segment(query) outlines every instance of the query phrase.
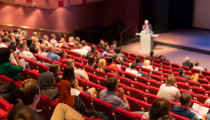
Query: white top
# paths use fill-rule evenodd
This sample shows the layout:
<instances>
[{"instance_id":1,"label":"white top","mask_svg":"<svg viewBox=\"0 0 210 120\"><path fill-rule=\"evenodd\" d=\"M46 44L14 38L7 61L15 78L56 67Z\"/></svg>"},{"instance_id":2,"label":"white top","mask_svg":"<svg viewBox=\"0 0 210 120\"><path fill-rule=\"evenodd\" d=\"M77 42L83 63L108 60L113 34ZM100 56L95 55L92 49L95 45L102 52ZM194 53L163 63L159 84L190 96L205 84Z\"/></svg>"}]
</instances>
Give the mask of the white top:
<instances>
[{"instance_id":1,"label":"white top","mask_svg":"<svg viewBox=\"0 0 210 120\"><path fill-rule=\"evenodd\" d=\"M19 53L20 56L25 57L29 59L33 58L34 56L31 52L27 51L23 51Z\"/></svg>"},{"instance_id":2,"label":"white top","mask_svg":"<svg viewBox=\"0 0 210 120\"><path fill-rule=\"evenodd\" d=\"M174 101L181 96L180 92L179 91L176 87L172 86L166 86L166 84L162 84L160 87L159 92L158 90L157 96L161 97L162 98L166 98L167 100Z\"/></svg>"},{"instance_id":3,"label":"white top","mask_svg":"<svg viewBox=\"0 0 210 120\"><path fill-rule=\"evenodd\" d=\"M126 68L126 70L125 71L135 75L136 76L138 76L138 71L135 70L130 68Z\"/></svg>"},{"instance_id":4,"label":"white top","mask_svg":"<svg viewBox=\"0 0 210 120\"><path fill-rule=\"evenodd\" d=\"M149 65L147 66L143 65L142 68L146 68L151 70L152 72L153 68L151 65Z\"/></svg>"},{"instance_id":5,"label":"white top","mask_svg":"<svg viewBox=\"0 0 210 120\"><path fill-rule=\"evenodd\" d=\"M72 89L70 91L71 95L75 95L78 96L79 95L81 91L78 90L74 88L70 88Z\"/></svg>"},{"instance_id":6,"label":"white top","mask_svg":"<svg viewBox=\"0 0 210 120\"><path fill-rule=\"evenodd\" d=\"M205 71L205 68L201 66L193 66L194 69L197 69L201 71Z\"/></svg>"},{"instance_id":7,"label":"white top","mask_svg":"<svg viewBox=\"0 0 210 120\"><path fill-rule=\"evenodd\" d=\"M71 51L79 53L82 55L85 55L89 52L87 51L89 50L85 49L81 48L83 49L72 49Z\"/></svg>"}]
</instances>

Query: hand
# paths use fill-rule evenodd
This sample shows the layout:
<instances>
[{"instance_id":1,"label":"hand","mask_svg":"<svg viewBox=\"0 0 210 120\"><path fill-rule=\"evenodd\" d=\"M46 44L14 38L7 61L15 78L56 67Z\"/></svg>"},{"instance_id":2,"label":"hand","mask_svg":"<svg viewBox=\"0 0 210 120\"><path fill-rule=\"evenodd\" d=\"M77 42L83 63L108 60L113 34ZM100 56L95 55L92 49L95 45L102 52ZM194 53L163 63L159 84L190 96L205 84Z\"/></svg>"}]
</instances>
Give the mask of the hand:
<instances>
[{"instance_id":1,"label":"hand","mask_svg":"<svg viewBox=\"0 0 210 120\"><path fill-rule=\"evenodd\" d=\"M208 116L208 114L206 114L202 116L202 120L207 120Z\"/></svg>"},{"instance_id":2,"label":"hand","mask_svg":"<svg viewBox=\"0 0 210 120\"><path fill-rule=\"evenodd\" d=\"M118 90L119 93L121 97L124 96L124 89L120 87Z\"/></svg>"},{"instance_id":3,"label":"hand","mask_svg":"<svg viewBox=\"0 0 210 120\"><path fill-rule=\"evenodd\" d=\"M12 52L12 53L14 57L14 58L18 58L18 56L16 52Z\"/></svg>"}]
</instances>

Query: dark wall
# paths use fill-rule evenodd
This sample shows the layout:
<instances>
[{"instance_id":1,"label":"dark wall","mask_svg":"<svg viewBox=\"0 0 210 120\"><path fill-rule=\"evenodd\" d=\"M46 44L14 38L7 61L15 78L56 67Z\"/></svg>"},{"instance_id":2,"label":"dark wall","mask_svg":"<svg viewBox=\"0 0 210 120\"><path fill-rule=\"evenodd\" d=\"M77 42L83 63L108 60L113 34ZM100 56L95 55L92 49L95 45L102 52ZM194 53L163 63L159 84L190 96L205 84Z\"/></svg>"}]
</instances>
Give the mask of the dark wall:
<instances>
[{"instance_id":1,"label":"dark wall","mask_svg":"<svg viewBox=\"0 0 210 120\"><path fill-rule=\"evenodd\" d=\"M193 14L193 12L194 0L170 0L169 17L169 29L182 28L192 28Z\"/></svg>"},{"instance_id":2,"label":"dark wall","mask_svg":"<svg viewBox=\"0 0 210 120\"><path fill-rule=\"evenodd\" d=\"M192 23L193 7L194 0L143 0L143 15L144 19L149 19L150 22L153 26L153 31L156 33L160 33L167 32L170 30L177 28L190 28L192 27Z\"/></svg>"}]
</instances>

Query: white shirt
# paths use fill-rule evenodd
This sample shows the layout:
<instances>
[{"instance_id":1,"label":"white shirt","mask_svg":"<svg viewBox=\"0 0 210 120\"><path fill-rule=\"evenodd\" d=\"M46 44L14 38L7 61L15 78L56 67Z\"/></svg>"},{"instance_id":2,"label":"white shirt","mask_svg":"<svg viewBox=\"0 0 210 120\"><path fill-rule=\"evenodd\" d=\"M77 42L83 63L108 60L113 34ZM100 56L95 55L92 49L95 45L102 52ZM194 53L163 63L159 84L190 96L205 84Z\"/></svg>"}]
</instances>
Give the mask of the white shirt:
<instances>
[{"instance_id":1,"label":"white shirt","mask_svg":"<svg viewBox=\"0 0 210 120\"><path fill-rule=\"evenodd\" d=\"M150 64L149 66L144 66L143 64L142 68L146 68L151 70L152 72L153 68Z\"/></svg>"},{"instance_id":2,"label":"white shirt","mask_svg":"<svg viewBox=\"0 0 210 120\"><path fill-rule=\"evenodd\" d=\"M193 66L194 69L199 69L201 71L205 71L205 68L201 66Z\"/></svg>"},{"instance_id":3,"label":"white shirt","mask_svg":"<svg viewBox=\"0 0 210 120\"><path fill-rule=\"evenodd\" d=\"M126 70L125 71L135 75L136 76L138 76L138 71L135 70L130 68L126 68Z\"/></svg>"},{"instance_id":4,"label":"white shirt","mask_svg":"<svg viewBox=\"0 0 210 120\"><path fill-rule=\"evenodd\" d=\"M33 58L34 56L31 52L27 51L23 51L19 53L20 56L25 57L29 59Z\"/></svg>"},{"instance_id":5,"label":"white shirt","mask_svg":"<svg viewBox=\"0 0 210 120\"><path fill-rule=\"evenodd\" d=\"M57 41L55 39L51 39L50 42L51 43L57 44Z\"/></svg>"},{"instance_id":6,"label":"white shirt","mask_svg":"<svg viewBox=\"0 0 210 120\"><path fill-rule=\"evenodd\" d=\"M79 53L82 55L86 55L88 52L88 50L81 48L83 49L75 49L71 50L71 51Z\"/></svg>"},{"instance_id":7,"label":"white shirt","mask_svg":"<svg viewBox=\"0 0 210 120\"><path fill-rule=\"evenodd\" d=\"M72 89L70 91L71 95L75 95L78 96L79 95L81 91L78 90L74 88L70 88Z\"/></svg>"},{"instance_id":8,"label":"white shirt","mask_svg":"<svg viewBox=\"0 0 210 120\"><path fill-rule=\"evenodd\" d=\"M167 100L174 101L181 96L180 92L179 91L176 87L172 86L166 86L166 84L162 84L160 87L159 92L158 90L157 96L161 97L162 98L166 98Z\"/></svg>"}]
</instances>

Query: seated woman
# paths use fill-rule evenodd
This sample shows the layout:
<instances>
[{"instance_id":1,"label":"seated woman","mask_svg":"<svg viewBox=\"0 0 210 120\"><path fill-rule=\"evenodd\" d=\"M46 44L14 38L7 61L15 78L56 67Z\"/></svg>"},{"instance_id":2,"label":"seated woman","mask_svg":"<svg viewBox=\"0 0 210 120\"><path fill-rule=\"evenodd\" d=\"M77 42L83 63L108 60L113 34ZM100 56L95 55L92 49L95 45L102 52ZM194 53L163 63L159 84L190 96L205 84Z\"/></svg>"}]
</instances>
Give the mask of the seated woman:
<instances>
[{"instance_id":1,"label":"seated woman","mask_svg":"<svg viewBox=\"0 0 210 120\"><path fill-rule=\"evenodd\" d=\"M108 69L104 67L106 67L106 60L104 59L100 59L98 63L98 70L103 71L105 71L107 73L108 72L112 72Z\"/></svg>"},{"instance_id":2,"label":"seated woman","mask_svg":"<svg viewBox=\"0 0 210 120\"><path fill-rule=\"evenodd\" d=\"M163 84L161 85L159 90L157 94L157 96L161 97L162 98L166 98L168 100L176 102L179 102L179 99L181 95L179 90L175 87L176 80L174 76L172 75L170 75L167 79L165 83L166 84Z\"/></svg>"},{"instance_id":3,"label":"seated woman","mask_svg":"<svg viewBox=\"0 0 210 120\"><path fill-rule=\"evenodd\" d=\"M7 77L11 78L16 81L20 79L19 78L18 74L22 72L23 72L23 68L21 64L17 54L14 52L12 53L17 63L17 66L14 65L10 63L9 59L11 54L10 50L7 48L0 48L0 74L3 75L7 76Z\"/></svg>"},{"instance_id":4,"label":"seated woman","mask_svg":"<svg viewBox=\"0 0 210 120\"><path fill-rule=\"evenodd\" d=\"M98 68L97 64L95 64L95 57L92 55L88 57L88 65L94 67L94 69Z\"/></svg>"},{"instance_id":5,"label":"seated woman","mask_svg":"<svg viewBox=\"0 0 210 120\"><path fill-rule=\"evenodd\" d=\"M150 64L150 60L145 60L144 62L144 66L143 64L142 68L146 68L151 70L152 72L153 68Z\"/></svg>"},{"instance_id":6,"label":"seated woman","mask_svg":"<svg viewBox=\"0 0 210 120\"><path fill-rule=\"evenodd\" d=\"M41 44L40 47L40 52L39 50L38 55L42 56L42 57L46 58L47 54L46 50L47 46L45 44Z\"/></svg>"},{"instance_id":7,"label":"seated woman","mask_svg":"<svg viewBox=\"0 0 210 120\"><path fill-rule=\"evenodd\" d=\"M69 44L72 46L74 46L74 37L72 36L70 37L69 38Z\"/></svg>"},{"instance_id":8,"label":"seated woman","mask_svg":"<svg viewBox=\"0 0 210 120\"><path fill-rule=\"evenodd\" d=\"M61 34L60 37L60 42L64 44L62 45L69 47L65 39L66 38L66 34Z\"/></svg>"},{"instance_id":9,"label":"seated woman","mask_svg":"<svg viewBox=\"0 0 210 120\"><path fill-rule=\"evenodd\" d=\"M66 104L73 108L80 113L84 115L89 117L93 115L92 114L90 111L88 111L85 105L82 101L79 96L71 95L70 91L71 89L71 85L69 81L67 80L63 80L59 82L59 87L58 85L59 90L59 94L57 100L56 100L57 102Z\"/></svg>"},{"instance_id":10,"label":"seated woman","mask_svg":"<svg viewBox=\"0 0 210 120\"><path fill-rule=\"evenodd\" d=\"M53 62L49 68L49 71L42 73L40 75L38 79L38 81L40 88L41 94L45 95L46 96L51 100L53 100L58 94L58 89L57 87L53 87L55 80L57 79L60 72L60 66L58 64L54 63Z\"/></svg>"},{"instance_id":11,"label":"seated woman","mask_svg":"<svg viewBox=\"0 0 210 120\"><path fill-rule=\"evenodd\" d=\"M71 67L68 66L64 68L62 80L66 80L70 81L71 85L71 94L73 95L77 95L77 96L81 93L79 92L83 92L83 88L79 86L79 84L77 80L78 79L75 79L74 69L75 68ZM97 97L97 93L95 88L90 88L86 91L84 92L90 95L91 95L92 98L96 98Z\"/></svg>"},{"instance_id":12,"label":"seated woman","mask_svg":"<svg viewBox=\"0 0 210 120\"><path fill-rule=\"evenodd\" d=\"M76 68L74 65L74 60L72 59L67 59L67 60L66 62L67 66L75 68L74 69L74 73L76 77L87 80L88 81L89 81L89 77L86 71L80 68Z\"/></svg>"}]
</instances>

